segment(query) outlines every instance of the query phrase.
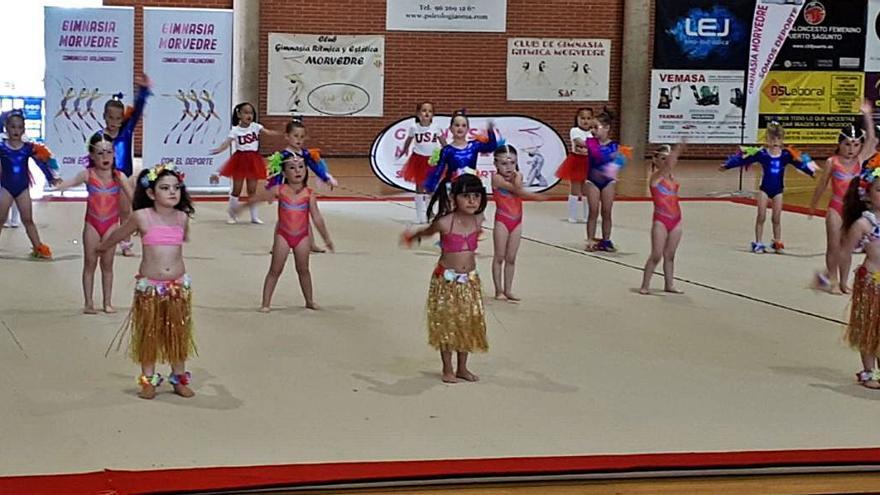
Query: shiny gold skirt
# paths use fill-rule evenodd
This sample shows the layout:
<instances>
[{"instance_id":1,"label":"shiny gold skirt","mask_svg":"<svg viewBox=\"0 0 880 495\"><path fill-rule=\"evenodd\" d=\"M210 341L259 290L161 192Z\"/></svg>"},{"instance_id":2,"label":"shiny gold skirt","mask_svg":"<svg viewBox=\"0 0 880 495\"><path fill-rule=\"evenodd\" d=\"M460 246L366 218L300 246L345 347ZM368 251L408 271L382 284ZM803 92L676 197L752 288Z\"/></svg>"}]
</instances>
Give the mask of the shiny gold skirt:
<instances>
[{"instance_id":1,"label":"shiny gold skirt","mask_svg":"<svg viewBox=\"0 0 880 495\"><path fill-rule=\"evenodd\" d=\"M196 350L193 334L193 327L191 307L192 293L189 276L185 276L175 281L160 281L139 277L135 286L134 300L126 324L131 337L129 353L131 358L137 363L151 363L155 362L170 363L186 361Z\"/></svg>"},{"instance_id":2,"label":"shiny gold skirt","mask_svg":"<svg viewBox=\"0 0 880 495\"><path fill-rule=\"evenodd\" d=\"M431 279L427 304L427 323L429 344L440 351L453 352L487 352L488 348L480 279L476 271L462 274L438 266Z\"/></svg>"},{"instance_id":3,"label":"shiny gold skirt","mask_svg":"<svg viewBox=\"0 0 880 495\"><path fill-rule=\"evenodd\" d=\"M857 269L853 288L849 323L846 329L845 338L852 347L862 353L877 355L880 345L880 272L871 273L863 266Z\"/></svg>"}]
</instances>

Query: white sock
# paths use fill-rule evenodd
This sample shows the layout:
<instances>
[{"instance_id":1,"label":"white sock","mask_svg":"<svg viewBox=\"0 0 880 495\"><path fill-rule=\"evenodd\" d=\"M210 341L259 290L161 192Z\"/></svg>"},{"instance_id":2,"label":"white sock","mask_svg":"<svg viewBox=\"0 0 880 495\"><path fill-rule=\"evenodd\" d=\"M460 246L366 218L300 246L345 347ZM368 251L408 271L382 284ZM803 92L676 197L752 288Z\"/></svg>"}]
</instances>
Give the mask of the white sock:
<instances>
[{"instance_id":1,"label":"white sock","mask_svg":"<svg viewBox=\"0 0 880 495\"><path fill-rule=\"evenodd\" d=\"M586 198L582 198L581 200L582 204L583 218L585 221L588 219L589 209L589 203Z\"/></svg>"},{"instance_id":2,"label":"white sock","mask_svg":"<svg viewBox=\"0 0 880 495\"><path fill-rule=\"evenodd\" d=\"M17 207L14 203L10 208L9 219L11 225L18 225L20 222L20 214Z\"/></svg>"},{"instance_id":3,"label":"white sock","mask_svg":"<svg viewBox=\"0 0 880 495\"><path fill-rule=\"evenodd\" d=\"M573 221L577 219L577 214L578 210L577 206L578 202L578 197L573 195L568 195L568 216L569 220Z\"/></svg>"},{"instance_id":4,"label":"white sock","mask_svg":"<svg viewBox=\"0 0 880 495\"><path fill-rule=\"evenodd\" d=\"M258 217L258 211L257 206L254 202L249 205L249 209L251 220L251 221L255 223L260 222L260 220Z\"/></svg>"},{"instance_id":5,"label":"white sock","mask_svg":"<svg viewBox=\"0 0 880 495\"><path fill-rule=\"evenodd\" d=\"M229 199L228 213L231 218L235 218L236 216L235 208L239 207L240 202L239 198L234 196L230 196Z\"/></svg>"},{"instance_id":6,"label":"white sock","mask_svg":"<svg viewBox=\"0 0 880 495\"><path fill-rule=\"evenodd\" d=\"M422 194L417 193L414 197L415 209L416 211L417 223L422 223L422 219L424 207L424 198Z\"/></svg>"}]
</instances>

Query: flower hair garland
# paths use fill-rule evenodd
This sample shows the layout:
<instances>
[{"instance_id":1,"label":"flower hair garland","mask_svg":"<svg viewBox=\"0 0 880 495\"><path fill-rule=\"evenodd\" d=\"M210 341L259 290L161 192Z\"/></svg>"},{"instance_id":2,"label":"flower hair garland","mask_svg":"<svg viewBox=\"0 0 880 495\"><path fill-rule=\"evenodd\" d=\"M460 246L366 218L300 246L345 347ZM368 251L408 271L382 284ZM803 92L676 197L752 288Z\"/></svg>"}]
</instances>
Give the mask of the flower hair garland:
<instances>
[{"instance_id":1,"label":"flower hair garland","mask_svg":"<svg viewBox=\"0 0 880 495\"><path fill-rule=\"evenodd\" d=\"M177 169L173 162L167 161L154 166L148 170L147 174L141 177L140 181L140 185L145 188L148 188L150 184L155 182L163 172L167 171L173 173L182 184L185 178L185 174Z\"/></svg>"},{"instance_id":2,"label":"flower hair garland","mask_svg":"<svg viewBox=\"0 0 880 495\"><path fill-rule=\"evenodd\" d=\"M868 195L868 191L872 183L880 177L880 167L866 167L861 171L858 192L861 199L866 199Z\"/></svg>"}]
</instances>

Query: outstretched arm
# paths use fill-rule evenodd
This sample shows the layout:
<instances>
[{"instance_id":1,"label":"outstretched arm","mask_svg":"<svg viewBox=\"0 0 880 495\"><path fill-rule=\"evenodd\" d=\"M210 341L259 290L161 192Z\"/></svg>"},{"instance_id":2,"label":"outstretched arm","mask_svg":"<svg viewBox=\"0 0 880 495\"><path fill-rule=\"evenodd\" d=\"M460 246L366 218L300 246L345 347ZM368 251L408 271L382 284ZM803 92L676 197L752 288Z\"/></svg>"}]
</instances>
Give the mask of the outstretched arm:
<instances>
[{"instance_id":1,"label":"outstretched arm","mask_svg":"<svg viewBox=\"0 0 880 495\"><path fill-rule=\"evenodd\" d=\"M138 230L138 215L135 213L130 216L128 220L100 243L97 249L98 253L103 253L109 249L113 249L115 245L130 236Z\"/></svg>"},{"instance_id":2,"label":"outstretched arm","mask_svg":"<svg viewBox=\"0 0 880 495\"><path fill-rule=\"evenodd\" d=\"M152 94L150 90L151 83L149 79L145 74L141 77L137 77L135 82L137 83L139 87L134 104L133 112L126 122L125 127L132 131L137 125L143 113L147 98Z\"/></svg>"},{"instance_id":3,"label":"outstretched arm","mask_svg":"<svg viewBox=\"0 0 880 495\"><path fill-rule=\"evenodd\" d=\"M728 157L726 161L721 165L720 170L725 170L749 165L759 161L759 150L749 149L745 150L742 150Z\"/></svg>"},{"instance_id":4,"label":"outstretched arm","mask_svg":"<svg viewBox=\"0 0 880 495\"><path fill-rule=\"evenodd\" d=\"M227 138L227 139L223 141L221 145L214 149L209 151L209 153L213 155L218 154L224 151L229 148L232 144L233 140L232 138Z\"/></svg>"},{"instance_id":5,"label":"outstretched arm","mask_svg":"<svg viewBox=\"0 0 880 495\"><path fill-rule=\"evenodd\" d=\"M530 192L523 187L521 172L517 172L512 182L505 179L504 177L497 173L493 175L492 182L493 190L501 188L511 192L512 193L521 198L542 201L547 199L547 197L543 195Z\"/></svg>"},{"instance_id":6,"label":"outstretched arm","mask_svg":"<svg viewBox=\"0 0 880 495\"><path fill-rule=\"evenodd\" d=\"M869 100L864 100L861 107L861 110L863 114L863 125L866 133L865 140L859 155L859 161L862 162L868 159L875 153L878 143L875 124L873 118L873 106Z\"/></svg>"},{"instance_id":7,"label":"outstretched arm","mask_svg":"<svg viewBox=\"0 0 880 495\"><path fill-rule=\"evenodd\" d=\"M72 179L64 180L59 184L56 187L57 190L62 193L66 190L71 188L76 187L86 182L88 178L88 170L82 170L75 176Z\"/></svg>"}]
</instances>

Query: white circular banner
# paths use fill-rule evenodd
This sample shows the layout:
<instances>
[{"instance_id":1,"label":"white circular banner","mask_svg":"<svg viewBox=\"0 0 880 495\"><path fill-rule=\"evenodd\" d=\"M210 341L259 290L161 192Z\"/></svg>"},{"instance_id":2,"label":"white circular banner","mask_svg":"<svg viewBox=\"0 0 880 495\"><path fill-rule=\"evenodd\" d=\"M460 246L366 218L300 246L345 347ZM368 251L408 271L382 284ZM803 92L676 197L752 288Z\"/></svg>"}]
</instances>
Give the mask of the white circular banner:
<instances>
[{"instance_id":1,"label":"white circular banner","mask_svg":"<svg viewBox=\"0 0 880 495\"><path fill-rule=\"evenodd\" d=\"M524 184L530 191L539 192L552 188L558 181L554 173L567 155L567 148L563 140L556 131L544 122L530 117L518 115L484 115L480 116L468 116L470 125L469 139L485 132L488 122L493 120L500 138L515 147L518 153L518 164L523 177ZM371 164L374 174L388 185L415 193L415 184L401 178L401 169L409 157L409 153L396 158L402 151L408 130L414 122L413 117L407 117L391 124L377 136L373 144L371 154ZM483 154L478 157L477 170L487 190L491 192L491 178L495 171L492 154ZM443 135L447 142L452 141L448 128L451 116L443 115L434 115L434 123L443 129Z\"/></svg>"}]
</instances>

